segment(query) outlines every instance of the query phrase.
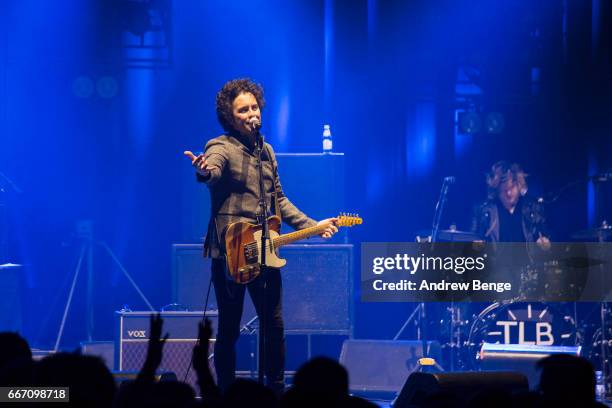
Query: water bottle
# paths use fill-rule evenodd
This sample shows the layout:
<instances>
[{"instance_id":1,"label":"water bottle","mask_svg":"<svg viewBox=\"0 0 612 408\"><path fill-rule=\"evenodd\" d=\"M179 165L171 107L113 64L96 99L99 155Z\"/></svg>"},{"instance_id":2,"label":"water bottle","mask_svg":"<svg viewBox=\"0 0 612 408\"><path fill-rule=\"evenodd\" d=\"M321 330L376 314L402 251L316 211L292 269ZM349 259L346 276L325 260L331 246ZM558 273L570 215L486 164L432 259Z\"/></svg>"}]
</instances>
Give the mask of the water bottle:
<instances>
[{"instance_id":1,"label":"water bottle","mask_svg":"<svg viewBox=\"0 0 612 408\"><path fill-rule=\"evenodd\" d=\"M322 140L323 152L325 153L329 153L331 152L333 147L333 143L331 134L330 125L326 124L323 127L323 133Z\"/></svg>"},{"instance_id":2,"label":"water bottle","mask_svg":"<svg viewBox=\"0 0 612 408\"><path fill-rule=\"evenodd\" d=\"M605 400L606 393L603 372L601 371L596 371L595 373L596 383L595 390L595 394L596 400L600 402L604 402Z\"/></svg>"}]
</instances>

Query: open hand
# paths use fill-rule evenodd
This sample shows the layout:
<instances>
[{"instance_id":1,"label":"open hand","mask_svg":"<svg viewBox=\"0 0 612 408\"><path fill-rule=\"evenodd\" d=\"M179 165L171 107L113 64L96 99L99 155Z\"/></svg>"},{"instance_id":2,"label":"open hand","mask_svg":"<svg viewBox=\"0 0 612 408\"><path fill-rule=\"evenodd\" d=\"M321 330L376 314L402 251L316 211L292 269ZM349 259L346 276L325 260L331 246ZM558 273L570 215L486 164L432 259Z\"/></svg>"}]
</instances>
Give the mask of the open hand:
<instances>
[{"instance_id":1,"label":"open hand","mask_svg":"<svg viewBox=\"0 0 612 408\"><path fill-rule=\"evenodd\" d=\"M150 333L146 358L138 377L142 380L147 381L153 381L154 375L161 363L163 354L163 347L169 336L167 332L163 338L161 336L163 325L163 321L159 313L150 315Z\"/></svg>"},{"instance_id":2,"label":"open hand","mask_svg":"<svg viewBox=\"0 0 612 408\"><path fill-rule=\"evenodd\" d=\"M167 332L162 339L161 335L163 326L163 320L158 312L157 314L151 315L150 322L150 335L148 347L147 358L153 367L154 365L157 370L162 359L163 347L169 336Z\"/></svg>"},{"instance_id":3,"label":"open hand","mask_svg":"<svg viewBox=\"0 0 612 408\"><path fill-rule=\"evenodd\" d=\"M195 167L197 172L202 176L207 177L210 173L210 168L208 167L203 154L196 156L190 151L184 151L184 155L188 157L191 161L193 166Z\"/></svg>"},{"instance_id":4,"label":"open hand","mask_svg":"<svg viewBox=\"0 0 612 408\"><path fill-rule=\"evenodd\" d=\"M317 223L317 225L322 225L327 224L328 226L324 231L324 232L320 234L321 237L327 239L331 238L334 234L338 232L338 229L336 225L338 221L338 218L333 217L335 218L330 218L322 220Z\"/></svg>"}]
</instances>

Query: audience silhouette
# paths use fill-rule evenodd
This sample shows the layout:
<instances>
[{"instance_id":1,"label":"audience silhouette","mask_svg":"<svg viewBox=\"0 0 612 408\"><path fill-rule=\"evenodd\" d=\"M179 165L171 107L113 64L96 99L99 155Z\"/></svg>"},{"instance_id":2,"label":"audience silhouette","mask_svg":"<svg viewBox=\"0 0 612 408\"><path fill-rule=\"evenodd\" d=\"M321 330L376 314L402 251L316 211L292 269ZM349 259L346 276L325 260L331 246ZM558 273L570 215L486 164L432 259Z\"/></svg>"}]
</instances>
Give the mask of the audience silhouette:
<instances>
[{"instance_id":1,"label":"audience silhouette","mask_svg":"<svg viewBox=\"0 0 612 408\"><path fill-rule=\"evenodd\" d=\"M313 407L376 407L377 405L349 394L349 373L336 361L326 357L316 357L305 363L296 373L293 385L278 399L272 390L252 380L238 379L222 394L215 382L208 360L208 352L212 334L211 322L207 319L199 324L197 342L193 350L192 365L197 377L199 399L190 385L176 380L156 380L168 335L162 336L163 321L160 315L152 315L150 323L151 327L146 359L135 380L121 383L118 388L111 373L100 358L72 353L56 353L34 363L28 342L17 333L0 333L0 386L61 386L70 388L70 402L61 406L105 408L109 407L126 408L142 407L151 408L227 408L250 407L290 408ZM542 371L538 390L514 395L496 390L483 390L463 405L455 395L441 393L429 396L421 405L397 408L431 408L451 407L482 408L486 407L507 408L606 407L595 400L595 377L593 367L586 359L569 355L552 355L539 361L536 366Z\"/></svg>"}]
</instances>

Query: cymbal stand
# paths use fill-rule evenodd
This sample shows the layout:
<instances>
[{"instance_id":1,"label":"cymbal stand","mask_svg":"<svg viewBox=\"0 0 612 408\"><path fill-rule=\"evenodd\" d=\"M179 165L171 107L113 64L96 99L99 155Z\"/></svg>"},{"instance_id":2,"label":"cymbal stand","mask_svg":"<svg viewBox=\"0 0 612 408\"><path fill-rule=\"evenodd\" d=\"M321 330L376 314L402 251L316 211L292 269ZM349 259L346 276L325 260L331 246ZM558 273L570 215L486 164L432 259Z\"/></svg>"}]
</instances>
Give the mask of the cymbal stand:
<instances>
[{"instance_id":1,"label":"cymbal stand","mask_svg":"<svg viewBox=\"0 0 612 408\"><path fill-rule=\"evenodd\" d=\"M413 311L393 338L394 341L399 339L400 336L406 328L410 322L414 319L418 312L423 308L424 308L424 303L422 302L417 304L417 305ZM419 329L417 332L417 337L420 341L421 339L421 332ZM420 318L420 314L419 312L419 316Z\"/></svg>"},{"instance_id":2,"label":"cymbal stand","mask_svg":"<svg viewBox=\"0 0 612 408\"><path fill-rule=\"evenodd\" d=\"M609 380L612 373L609 372L608 367L608 363L606 331L607 302L603 299L600 305L601 335L601 368L604 381L605 392L604 393L604 400L611 391L612 386ZM601 221L601 226L606 225L606 221L601 217L601 183L609 181L609 177L605 174L606 177L601 177L598 174L589 178L593 182L595 191L595 219L598 224ZM597 241L602 251L603 250L606 237L603 232L599 232ZM598 267L603 269L603 264ZM602 272L601 276L605 276Z\"/></svg>"},{"instance_id":3,"label":"cymbal stand","mask_svg":"<svg viewBox=\"0 0 612 408\"><path fill-rule=\"evenodd\" d=\"M418 317L417 338L422 341L423 357L429 357L429 349L427 341L427 323L426 306L425 302L421 302L414 310L394 337L393 340L397 340L407 326L415 317L418 311ZM444 177L439 198L436 204L432 226L431 240L432 246L437 240L439 227L443 211L447 198L449 186L455 182L455 177Z\"/></svg>"},{"instance_id":4,"label":"cymbal stand","mask_svg":"<svg viewBox=\"0 0 612 408\"><path fill-rule=\"evenodd\" d=\"M608 369L608 351L606 334L607 334L606 320L608 309L608 304L605 299L602 299L600 306L600 313L601 335L600 343L601 351L600 349L601 368L604 381L605 392L604 395L607 396L611 391L610 376L612 376ZM603 235L599 235L598 242L601 249L604 249L604 239ZM597 267L603 268L603 263ZM601 276L605 276L602 272Z\"/></svg>"}]
</instances>

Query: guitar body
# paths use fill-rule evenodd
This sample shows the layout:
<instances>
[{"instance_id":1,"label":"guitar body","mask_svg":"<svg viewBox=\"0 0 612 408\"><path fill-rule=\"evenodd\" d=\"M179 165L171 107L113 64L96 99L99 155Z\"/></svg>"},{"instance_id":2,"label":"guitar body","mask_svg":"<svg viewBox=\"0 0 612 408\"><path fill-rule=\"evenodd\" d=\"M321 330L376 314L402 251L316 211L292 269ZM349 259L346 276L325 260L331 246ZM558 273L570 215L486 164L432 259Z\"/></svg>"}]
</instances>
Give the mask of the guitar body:
<instances>
[{"instance_id":1,"label":"guitar body","mask_svg":"<svg viewBox=\"0 0 612 408\"><path fill-rule=\"evenodd\" d=\"M228 225L225 235L225 245L227 257L227 265L229 274L234 281L241 284L245 284L254 280L261 272L262 258L260 254L261 248L262 226L244 222L237 222ZM317 225L280 236L281 219L276 216L269 217L268 222L270 231L270 239L266 244L266 266L274 268L280 268L287 264L285 260L278 257L277 249L284 245L322 233L333 224L339 227L348 227L361 224L363 220L356 215L348 215L344 214L326 223L320 221Z\"/></svg>"},{"instance_id":2,"label":"guitar body","mask_svg":"<svg viewBox=\"0 0 612 408\"><path fill-rule=\"evenodd\" d=\"M244 222L237 222L228 225L225 235L225 245L227 257L227 265L229 274L235 282L242 284L248 283L255 279L261 273L261 248L262 226ZM278 257L276 250L271 243L274 238L279 237L281 222L280 218L276 216L270 216L268 220L271 241L267 242L266 255L266 262L267 266L275 268L280 268L286 264L285 260Z\"/></svg>"}]
</instances>

